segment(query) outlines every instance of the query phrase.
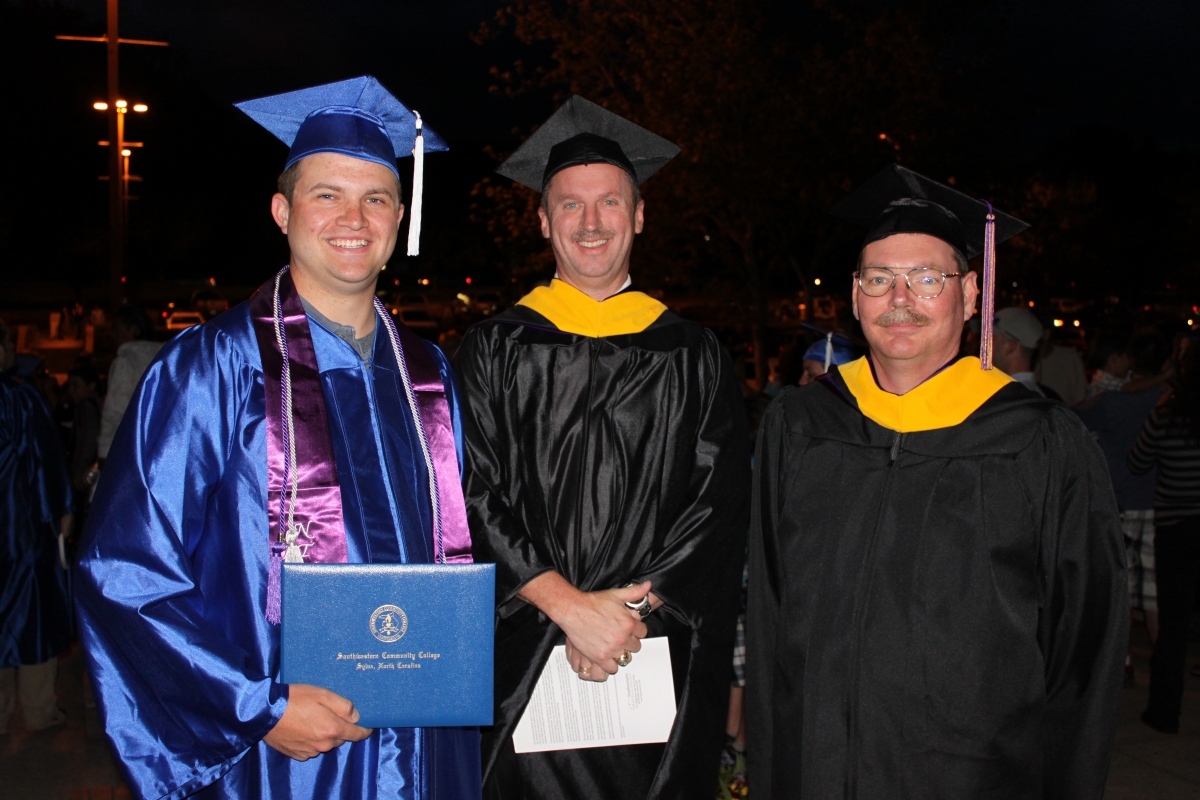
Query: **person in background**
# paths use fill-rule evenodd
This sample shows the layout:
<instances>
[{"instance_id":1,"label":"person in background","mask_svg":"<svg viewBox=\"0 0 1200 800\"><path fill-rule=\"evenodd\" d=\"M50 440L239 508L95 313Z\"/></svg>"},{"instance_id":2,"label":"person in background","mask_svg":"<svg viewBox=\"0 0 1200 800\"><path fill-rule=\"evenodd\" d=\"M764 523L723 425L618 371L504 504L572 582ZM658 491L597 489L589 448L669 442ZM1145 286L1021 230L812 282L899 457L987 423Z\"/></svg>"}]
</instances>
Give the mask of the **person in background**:
<instances>
[{"instance_id":1,"label":"person in background","mask_svg":"<svg viewBox=\"0 0 1200 800\"><path fill-rule=\"evenodd\" d=\"M1025 308L1014 307L998 310L995 315L993 360L995 367L1004 372L1034 393L1044 397L1052 396L1035 378L1034 368L1043 333L1043 327L1034 314Z\"/></svg>"},{"instance_id":2,"label":"person in background","mask_svg":"<svg viewBox=\"0 0 1200 800\"><path fill-rule=\"evenodd\" d=\"M101 467L106 459L118 426L142 376L162 345L150 340L153 334L153 325L143 309L126 306L122 308L113 316L113 332L117 345L117 353L108 371L107 388L101 413L100 428L97 446L97 454Z\"/></svg>"},{"instance_id":3,"label":"person in background","mask_svg":"<svg viewBox=\"0 0 1200 800\"><path fill-rule=\"evenodd\" d=\"M27 732L63 724L66 715L58 708L55 687L58 656L67 650L72 640L71 620L66 577L58 536L65 538L72 524L70 478L61 442L39 389L14 376L15 346L4 323L0 322L0 541L0 734L7 733L19 697Z\"/></svg>"},{"instance_id":4,"label":"person in background","mask_svg":"<svg viewBox=\"0 0 1200 800\"><path fill-rule=\"evenodd\" d=\"M90 490L97 477L94 471L97 461L97 446L100 427L100 412L101 402L97 392L98 376L94 367L89 364L80 364L69 371L65 388L73 407L71 432L70 465L72 485L76 492L76 513L84 512L90 497Z\"/></svg>"},{"instance_id":5,"label":"person in background","mask_svg":"<svg viewBox=\"0 0 1200 800\"><path fill-rule=\"evenodd\" d=\"M1121 516L1127 554L1131 609L1141 611L1152 643L1157 639L1158 619L1154 562L1154 496L1157 473L1153 466L1141 475L1132 474L1127 463L1127 454L1138 438L1146 421L1163 396L1162 384L1154 384L1138 392L1106 391L1094 396L1073 409L1094 436L1105 456ZM1160 374L1170 353L1168 341L1153 332L1137 336L1120 354L1109 349L1106 366L1132 365L1132 379L1139 380ZM1126 682L1132 683L1132 661L1127 655ZM1114 337L1109 342L1119 342L1120 338Z\"/></svg>"},{"instance_id":6,"label":"person in background","mask_svg":"<svg viewBox=\"0 0 1200 800\"><path fill-rule=\"evenodd\" d=\"M860 357L862 352L848 339L833 333L829 333L811 344L804 353L802 360L803 370L798 382L800 386L807 385L826 373L832 365L844 365Z\"/></svg>"},{"instance_id":7,"label":"person in background","mask_svg":"<svg viewBox=\"0 0 1200 800\"><path fill-rule=\"evenodd\" d=\"M1159 624L1150 664L1151 672L1148 704L1140 719L1147 725L1161 733L1178 734L1184 684L1190 618L1195 605L1197 584L1200 579L1200 348L1192 345L1183 352L1178 380L1168 399L1151 413L1128 455L1128 468L1136 476L1158 468L1154 497L1154 560Z\"/></svg>"},{"instance_id":8,"label":"person in background","mask_svg":"<svg viewBox=\"0 0 1200 800\"><path fill-rule=\"evenodd\" d=\"M1089 399L1105 392L1118 391L1130 380L1131 359L1128 350L1130 338L1126 333L1109 331L1101 334L1096 340L1089 362L1091 368L1095 370L1086 389L1086 398Z\"/></svg>"},{"instance_id":9,"label":"person in background","mask_svg":"<svg viewBox=\"0 0 1200 800\"><path fill-rule=\"evenodd\" d=\"M1082 359L1074 348L1057 344L1054 340L1056 328L1048 328L1042 339L1035 365L1035 379L1040 386L1050 390L1050 396L1056 397L1069 406L1074 406L1085 399L1088 384Z\"/></svg>"}]
</instances>

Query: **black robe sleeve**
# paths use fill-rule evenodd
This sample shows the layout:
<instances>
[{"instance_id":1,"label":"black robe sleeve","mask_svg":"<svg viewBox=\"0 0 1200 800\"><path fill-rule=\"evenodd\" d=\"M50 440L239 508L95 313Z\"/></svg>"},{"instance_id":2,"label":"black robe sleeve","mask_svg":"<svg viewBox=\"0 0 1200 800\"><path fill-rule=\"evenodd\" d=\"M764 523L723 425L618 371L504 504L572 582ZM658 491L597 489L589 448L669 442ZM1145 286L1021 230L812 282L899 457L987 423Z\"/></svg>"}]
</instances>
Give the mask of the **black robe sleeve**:
<instances>
[{"instance_id":1,"label":"black robe sleeve","mask_svg":"<svg viewBox=\"0 0 1200 800\"><path fill-rule=\"evenodd\" d=\"M713 378L709 384L695 445L695 460L687 492L688 499L670 525L659 550L635 579L652 581L652 592L696 629L716 587L728 583L728 575L739 571L744 555L750 463L745 413L739 388L729 357L711 333L705 332L705 364Z\"/></svg>"},{"instance_id":2,"label":"black robe sleeve","mask_svg":"<svg viewBox=\"0 0 1200 800\"><path fill-rule=\"evenodd\" d=\"M455 369L461 385L464 457L464 492L476 560L496 563L497 611L501 617L508 617L524 605L517 595L526 583L541 574L555 569L554 558L531 537L523 524L512 512L505 487L514 485L506 471L506 458L514 457L513 448L504 448L502 432L495 416L492 394L492 370L495 356L491 351L495 333L476 330L468 334L457 355Z\"/></svg>"},{"instance_id":3,"label":"black robe sleeve","mask_svg":"<svg viewBox=\"0 0 1200 800\"><path fill-rule=\"evenodd\" d=\"M1044 657L1047 705L1044 746L1044 797L1100 798L1105 786L1120 699L1129 626L1128 597L1123 537L1105 459L1082 425L1064 409L1056 409L1047 419L1042 458L1048 466L1048 479L1044 486L1040 557L1041 595L1038 640Z\"/></svg>"},{"instance_id":4,"label":"black robe sleeve","mask_svg":"<svg viewBox=\"0 0 1200 800\"><path fill-rule=\"evenodd\" d=\"M781 500L779 493L787 458L786 442L787 430L783 402L778 397L764 414L757 435L749 533L749 591L746 622L746 669L747 773L763 775L764 779L755 789L756 793L770 798L770 777L773 767L776 720L771 708L774 691L777 634L780 629L780 610L786 577L781 561L777 526L780 518ZM789 392L786 388L781 398Z\"/></svg>"}]
</instances>

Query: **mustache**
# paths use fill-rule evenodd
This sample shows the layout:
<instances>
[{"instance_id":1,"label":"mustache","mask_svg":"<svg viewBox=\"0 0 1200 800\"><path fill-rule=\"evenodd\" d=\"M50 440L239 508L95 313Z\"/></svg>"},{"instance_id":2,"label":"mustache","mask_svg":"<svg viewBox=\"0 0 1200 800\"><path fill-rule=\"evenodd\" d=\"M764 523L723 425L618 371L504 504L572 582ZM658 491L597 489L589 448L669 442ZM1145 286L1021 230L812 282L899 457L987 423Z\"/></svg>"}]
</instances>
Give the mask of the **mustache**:
<instances>
[{"instance_id":1,"label":"mustache","mask_svg":"<svg viewBox=\"0 0 1200 800\"><path fill-rule=\"evenodd\" d=\"M614 231L603 229L590 231L579 229L572 234L571 239L572 243L577 243L581 241L592 241L606 239L613 239L618 234Z\"/></svg>"},{"instance_id":2,"label":"mustache","mask_svg":"<svg viewBox=\"0 0 1200 800\"><path fill-rule=\"evenodd\" d=\"M928 326L932 324L932 319L918 312L910 306L899 306L891 309L875 319L875 324L881 327L887 327L900 324L907 325Z\"/></svg>"}]
</instances>

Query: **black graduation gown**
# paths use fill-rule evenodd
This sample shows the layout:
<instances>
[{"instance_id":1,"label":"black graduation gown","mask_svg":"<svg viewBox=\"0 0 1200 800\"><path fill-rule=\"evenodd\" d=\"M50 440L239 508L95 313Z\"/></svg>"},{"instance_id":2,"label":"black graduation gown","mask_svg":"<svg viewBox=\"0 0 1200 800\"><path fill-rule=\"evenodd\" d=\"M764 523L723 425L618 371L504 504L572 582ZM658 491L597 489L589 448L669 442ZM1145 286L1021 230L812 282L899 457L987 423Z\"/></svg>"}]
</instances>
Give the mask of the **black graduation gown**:
<instances>
[{"instance_id":1,"label":"black graduation gown","mask_svg":"<svg viewBox=\"0 0 1200 800\"><path fill-rule=\"evenodd\" d=\"M532 308L518 306L467 333L455 365L464 393L465 493L477 561L497 563L498 612L495 651L496 722L483 736L485 795L505 798L698 798L712 795L726 712L749 499L749 453L742 400L729 358L711 332L666 311L642 332L596 338L562 332ZM525 582L552 569L586 592L648 579L664 604L647 619L650 637L669 637L678 713L669 743L513 755L511 736L552 648L565 640L559 628L516 595Z\"/></svg>"},{"instance_id":2,"label":"black graduation gown","mask_svg":"<svg viewBox=\"0 0 1200 800\"><path fill-rule=\"evenodd\" d=\"M1072 412L1011 382L955 426L902 435L868 420L836 371L821 382L782 393L766 413L758 438L750 543L747 679L749 773L755 800L794 798L1099 798L1103 792L1117 717L1128 625L1123 543L1113 494L1102 454Z\"/></svg>"}]
</instances>

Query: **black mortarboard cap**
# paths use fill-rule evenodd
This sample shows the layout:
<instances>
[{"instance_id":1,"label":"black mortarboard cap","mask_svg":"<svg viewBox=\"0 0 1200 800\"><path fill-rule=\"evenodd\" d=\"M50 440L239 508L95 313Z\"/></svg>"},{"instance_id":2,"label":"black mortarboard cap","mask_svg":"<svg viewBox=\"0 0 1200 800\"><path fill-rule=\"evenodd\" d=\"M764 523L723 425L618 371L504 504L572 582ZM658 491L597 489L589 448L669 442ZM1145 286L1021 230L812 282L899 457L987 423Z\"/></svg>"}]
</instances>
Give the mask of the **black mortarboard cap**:
<instances>
[{"instance_id":1,"label":"black mortarboard cap","mask_svg":"<svg viewBox=\"0 0 1200 800\"><path fill-rule=\"evenodd\" d=\"M867 228L863 246L895 234L918 233L934 236L950 244L968 259L983 253L981 327L981 363L983 370L991 369L995 284L995 245L1027 229L1028 224L993 208L990 203L973 198L894 163L883 170L832 209L832 215Z\"/></svg>"},{"instance_id":2,"label":"black mortarboard cap","mask_svg":"<svg viewBox=\"0 0 1200 800\"><path fill-rule=\"evenodd\" d=\"M1028 224L1002 212L991 209L990 205L893 163L832 208L833 215L868 229L862 246L898 233L922 233L941 239L954 247L969 260L984 251L985 228L989 212L995 215L995 241L999 243L1025 230Z\"/></svg>"},{"instance_id":3,"label":"black mortarboard cap","mask_svg":"<svg viewBox=\"0 0 1200 800\"><path fill-rule=\"evenodd\" d=\"M575 94L561 107L498 168L498 173L537 191L542 191L552 175L569 167L594 163L608 163L624 169L640 185L680 152L680 148L667 140Z\"/></svg>"}]
</instances>

